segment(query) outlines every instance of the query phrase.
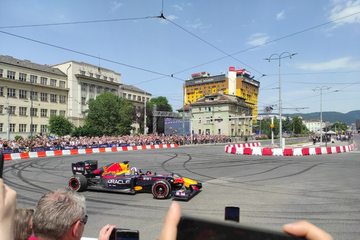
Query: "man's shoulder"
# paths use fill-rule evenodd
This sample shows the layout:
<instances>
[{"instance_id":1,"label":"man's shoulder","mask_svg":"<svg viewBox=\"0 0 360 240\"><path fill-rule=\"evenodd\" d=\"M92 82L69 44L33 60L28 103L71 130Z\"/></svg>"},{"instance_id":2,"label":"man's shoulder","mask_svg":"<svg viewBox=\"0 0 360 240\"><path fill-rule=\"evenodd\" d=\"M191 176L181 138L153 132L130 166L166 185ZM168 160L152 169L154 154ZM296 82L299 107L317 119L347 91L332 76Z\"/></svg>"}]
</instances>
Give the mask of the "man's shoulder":
<instances>
[{"instance_id":1,"label":"man's shoulder","mask_svg":"<svg viewBox=\"0 0 360 240\"><path fill-rule=\"evenodd\" d=\"M29 240L42 240L37 238L36 239L33 235L31 236L30 236Z\"/></svg>"}]
</instances>

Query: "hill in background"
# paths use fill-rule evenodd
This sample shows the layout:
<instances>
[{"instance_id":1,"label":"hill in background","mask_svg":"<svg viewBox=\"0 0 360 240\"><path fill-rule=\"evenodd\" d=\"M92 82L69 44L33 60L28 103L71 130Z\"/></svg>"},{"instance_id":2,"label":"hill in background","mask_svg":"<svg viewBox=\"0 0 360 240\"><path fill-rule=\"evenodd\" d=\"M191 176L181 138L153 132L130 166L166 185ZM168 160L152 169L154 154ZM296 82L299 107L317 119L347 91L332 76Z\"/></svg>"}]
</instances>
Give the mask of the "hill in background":
<instances>
[{"instance_id":1,"label":"hill in background","mask_svg":"<svg viewBox=\"0 0 360 240\"><path fill-rule=\"evenodd\" d=\"M322 115L323 121L327 121L332 123L337 122L337 121L346 123L348 125L355 123L357 119L360 119L360 110L356 110L343 114L345 113L335 112L322 112ZM320 112L314 112L312 113L302 113L288 114L284 114L282 115L286 117L287 115L290 117L302 116L304 118L303 119L307 120L320 119Z\"/></svg>"}]
</instances>

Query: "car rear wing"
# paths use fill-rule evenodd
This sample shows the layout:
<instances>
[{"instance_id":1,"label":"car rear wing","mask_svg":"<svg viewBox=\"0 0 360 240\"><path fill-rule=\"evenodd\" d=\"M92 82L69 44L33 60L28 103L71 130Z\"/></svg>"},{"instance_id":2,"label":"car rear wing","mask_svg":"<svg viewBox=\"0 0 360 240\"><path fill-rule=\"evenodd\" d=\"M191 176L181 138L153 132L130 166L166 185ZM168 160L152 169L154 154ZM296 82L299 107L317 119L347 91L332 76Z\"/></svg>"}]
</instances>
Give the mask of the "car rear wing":
<instances>
[{"instance_id":1,"label":"car rear wing","mask_svg":"<svg viewBox=\"0 0 360 240\"><path fill-rule=\"evenodd\" d=\"M76 163L72 163L72 171L74 175L77 174L85 174L85 162L78 162Z\"/></svg>"}]
</instances>

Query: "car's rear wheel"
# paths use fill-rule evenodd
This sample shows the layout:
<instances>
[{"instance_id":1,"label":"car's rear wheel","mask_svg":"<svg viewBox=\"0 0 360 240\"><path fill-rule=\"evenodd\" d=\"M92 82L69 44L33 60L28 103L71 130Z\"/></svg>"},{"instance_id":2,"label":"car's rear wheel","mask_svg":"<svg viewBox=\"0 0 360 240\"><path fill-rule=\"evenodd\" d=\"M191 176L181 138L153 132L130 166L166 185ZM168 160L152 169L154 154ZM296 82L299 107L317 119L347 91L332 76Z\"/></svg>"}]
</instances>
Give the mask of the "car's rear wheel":
<instances>
[{"instance_id":1,"label":"car's rear wheel","mask_svg":"<svg viewBox=\"0 0 360 240\"><path fill-rule=\"evenodd\" d=\"M87 180L85 176L83 175L73 175L69 180L69 185L70 189L78 192L85 191L87 188Z\"/></svg>"},{"instance_id":2,"label":"car's rear wheel","mask_svg":"<svg viewBox=\"0 0 360 240\"><path fill-rule=\"evenodd\" d=\"M152 186L152 193L154 197L154 198L161 199L167 198L170 193L171 189L171 187L170 183L164 180L160 180L155 182L154 182Z\"/></svg>"}]
</instances>

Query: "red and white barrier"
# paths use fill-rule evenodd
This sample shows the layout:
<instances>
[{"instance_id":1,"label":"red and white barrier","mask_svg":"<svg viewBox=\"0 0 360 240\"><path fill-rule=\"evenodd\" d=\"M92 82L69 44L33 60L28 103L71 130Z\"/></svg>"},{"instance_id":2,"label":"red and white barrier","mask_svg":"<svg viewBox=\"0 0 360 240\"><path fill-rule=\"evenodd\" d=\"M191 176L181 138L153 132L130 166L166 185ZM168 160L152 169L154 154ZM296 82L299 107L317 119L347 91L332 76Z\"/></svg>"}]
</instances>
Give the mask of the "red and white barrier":
<instances>
[{"instance_id":1,"label":"red and white barrier","mask_svg":"<svg viewBox=\"0 0 360 240\"><path fill-rule=\"evenodd\" d=\"M117 147L100 148L84 149L59 150L51 151L34 152L22 153L18 153L4 154L4 159L5 161L22 159L33 158L43 157L56 156L75 155L82 154L101 153L106 152L113 152L128 151L139 150L154 149L171 148L178 147L178 145L176 144L168 144L164 145L153 145L139 146Z\"/></svg>"},{"instance_id":2,"label":"red and white barrier","mask_svg":"<svg viewBox=\"0 0 360 240\"><path fill-rule=\"evenodd\" d=\"M337 153L341 153L351 151L355 148L355 144L348 145L342 146L324 147L302 148L296 148L292 149L292 148L285 149L277 148L264 148L256 147L262 145L259 143L251 143L249 144L239 144L229 145L225 146L225 152L235 154L253 155L272 156L297 156L316 155L333 154Z\"/></svg>"}]
</instances>

